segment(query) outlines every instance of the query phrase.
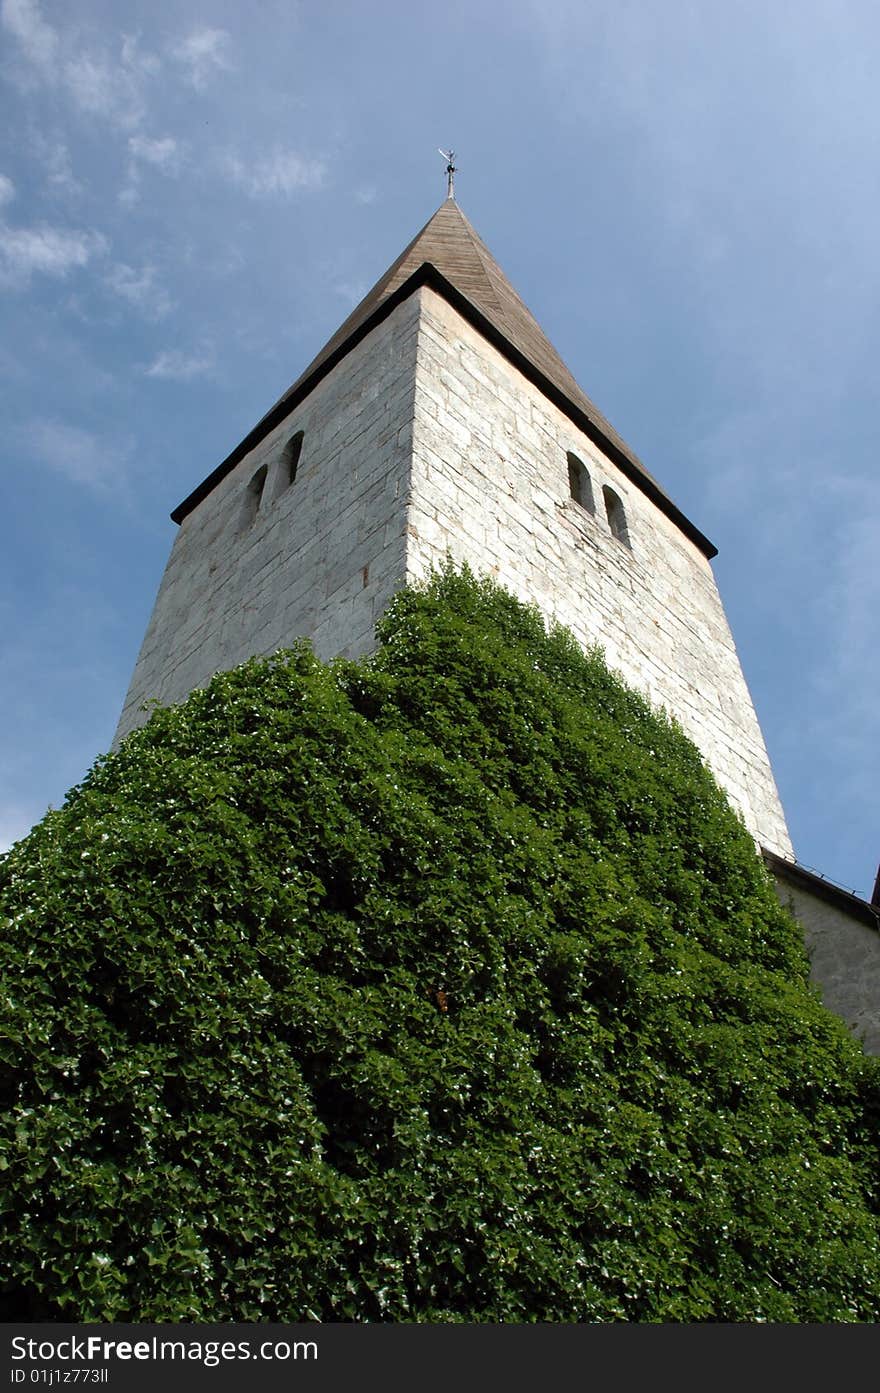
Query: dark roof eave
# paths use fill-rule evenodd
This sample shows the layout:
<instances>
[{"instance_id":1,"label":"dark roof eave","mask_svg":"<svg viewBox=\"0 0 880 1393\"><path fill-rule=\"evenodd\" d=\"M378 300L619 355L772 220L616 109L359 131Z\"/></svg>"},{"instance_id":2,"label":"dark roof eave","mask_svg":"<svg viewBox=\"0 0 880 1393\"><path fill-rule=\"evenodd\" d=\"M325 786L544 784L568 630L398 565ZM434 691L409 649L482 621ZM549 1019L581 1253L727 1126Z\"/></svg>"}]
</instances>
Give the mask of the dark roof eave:
<instances>
[{"instance_id":1,"label":"dark roof eave","mask_svg":"<svg viewBox=\"0 0 880 1393\"><path fill-rule=\"evenodd\" d=\"M717 554L717 549L630 458L612 441L591 418L542 372L465 296L430 262L424 262L398 289L391 294L325 359L266 415L229 455L170 515L178 525L256 445L291 413L326 375L361 341L419 287L426 285L435 290L515 366L620 468L621 472L655 503L697 547L709 560Z\"/></svg>"},{"instance_id":2,"label":"dark roof eave","mask_svg":"<svg viewBox=\"0 0 880 1393\"><path fill-rule=\"evenodd\" d=\"M842 912L875 929L880 929L880 907L872 905L858 896L838 886L795 862L782 857L766 848L762 848L762 855L766 865L773 875L833 905Z\"/></svg>"}]
</instances>

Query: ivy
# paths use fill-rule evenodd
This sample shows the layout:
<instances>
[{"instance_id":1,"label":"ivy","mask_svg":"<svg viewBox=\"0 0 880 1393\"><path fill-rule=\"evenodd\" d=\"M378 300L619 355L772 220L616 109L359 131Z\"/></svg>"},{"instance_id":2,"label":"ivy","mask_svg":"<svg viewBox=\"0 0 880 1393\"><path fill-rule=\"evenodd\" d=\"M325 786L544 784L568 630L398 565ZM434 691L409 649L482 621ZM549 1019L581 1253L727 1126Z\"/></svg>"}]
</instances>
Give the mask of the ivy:
<instances>
[{"instance_id":1,"label":"ivy","mask_svg":"<svg viewBox=\"0 0 880 1393\"><path fill-rule=\"evenodd\" d=\"M810 987L800 931L779 905L753 843L687 739L571 640L495 586L450 568L392 602L373 659L322 666L304 644L221 675L177 708L159 709L0 862L3 981L0 1051L0 1246L4 1319L90 1321L875 1321L880 1313L876 1070Z\"/></svg>"}]
</instances>

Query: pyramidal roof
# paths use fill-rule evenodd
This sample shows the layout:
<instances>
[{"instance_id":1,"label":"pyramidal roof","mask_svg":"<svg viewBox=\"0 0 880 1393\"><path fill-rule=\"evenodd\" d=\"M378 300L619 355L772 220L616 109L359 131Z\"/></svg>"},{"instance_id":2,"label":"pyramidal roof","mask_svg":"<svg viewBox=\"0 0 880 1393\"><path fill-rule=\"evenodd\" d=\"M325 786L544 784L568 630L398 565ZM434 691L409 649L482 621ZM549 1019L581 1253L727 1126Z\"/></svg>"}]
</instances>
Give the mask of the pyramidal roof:
<instances>
[{"instance_id":1,"label":"pyramidal roof","mask_svg":"<svg viewBox=\"0 0 880 1393\"><path fill-rule=\"evenodd\" d=\"M448 198L347 318L293 386L279 399L284 402L306 380L424 265L431 265L493 325L507 340L542 370L546 376L593 416L616 439L616 433L583 392L454 199Z\"/></svg>"},{"instance_id":2,"label":"pyramidal roof","mask_svg":"<svg viewBox=\"0 0 880 1393\"><path fill-rule=\"evenodd\" d=\"M446 200L361 301L299 377L227 459L174 510L171 517L179 523L244 456L297 405L327 372L419 285L429 284L448 300L530 378L606 452L632 481L651 497L710 558L717 550L683 515L580 387L453 198Z\"/></svg>"}]
</instances>

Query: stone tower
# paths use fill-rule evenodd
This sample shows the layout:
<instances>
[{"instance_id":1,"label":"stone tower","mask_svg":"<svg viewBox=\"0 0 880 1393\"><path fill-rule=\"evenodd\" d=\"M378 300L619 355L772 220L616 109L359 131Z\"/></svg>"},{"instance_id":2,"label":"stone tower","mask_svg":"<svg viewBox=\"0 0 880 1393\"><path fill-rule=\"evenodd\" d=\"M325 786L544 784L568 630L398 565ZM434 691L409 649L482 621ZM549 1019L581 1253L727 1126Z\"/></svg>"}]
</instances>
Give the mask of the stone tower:
<instances>
[{"instance_id":1,"label":"stone tower","mask_svg":"<svg viewBox=\"0 0 880 1393\"><path fill-rule=\"evenodd\" d=\"M454 200L449 197L301 375L235 450L172 513L179 528L117 730L117 742L141 720L144 701L177 702L219 670L308 636L320 658L369 652L375 623L395 590L425 575L448 554L498 582L571 630L584 645L601 644L612 667L653 702L671 711L697 745L760 846L789 859L791 846L768 757L712 573L713 546L674 504L575 381Z\"/></svg>"}]
</instances>

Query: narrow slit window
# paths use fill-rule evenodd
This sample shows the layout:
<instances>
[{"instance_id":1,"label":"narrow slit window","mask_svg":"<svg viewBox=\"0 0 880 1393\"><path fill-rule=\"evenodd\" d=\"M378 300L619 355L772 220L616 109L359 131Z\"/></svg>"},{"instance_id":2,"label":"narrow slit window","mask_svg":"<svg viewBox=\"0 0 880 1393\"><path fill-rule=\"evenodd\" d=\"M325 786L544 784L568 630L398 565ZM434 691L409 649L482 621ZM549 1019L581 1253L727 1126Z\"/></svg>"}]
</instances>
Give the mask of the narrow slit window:
<instances>
[{"instance_id":1,"label":"narrow slit window","mask_svg":"<svg viewBox=\"0 0 880 1393\"><path fill-rule=\"evenodd\" d=\"M282 453L281 470L281 481L283 489L289 487L295 483L303 444L304 435L302 431L297 431L287 442Z\"/></svg>"},{"instance_id":2,"label":"narrow slit window","mask_svg":"<svg viewBox=\"0 0 880 1393\"><path fill-rule=\"evenodd\" d=\"M267 477L268 467L264 463L254 474L246 487L242 513L242 531L253 524L258 514Z\"/></svg>"},{"instance_id":3,"label":"narrow slit window","mask_svg":"<svg viewBox=\"0 0 880 1393\"><path fill-rule=\"evenodd\" d=\"M570 494L571 498L590 513L595 513L595 507L590 476L582 461L573 452L568 452L567 457Z\"/></svg>"},{"instance_id":4,"label":"narrow slit window","mask_svg":"<svg viewBox=\"0 0 880 1393\"><path fill-rule=\"evenodd\" d=\"M611 532L615 537L629 547L630 542L624 506L619 496L609 486L603 486L603 495L606 513Z\"/></svg>"}]
</instances>

